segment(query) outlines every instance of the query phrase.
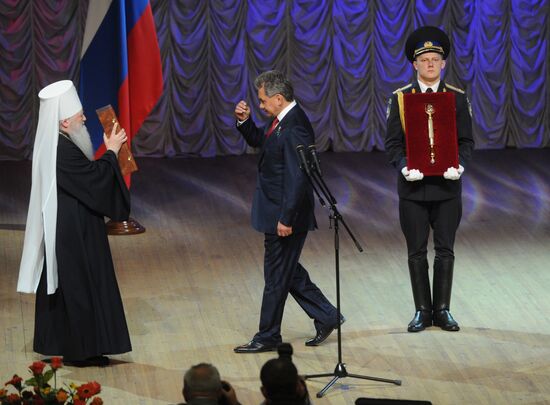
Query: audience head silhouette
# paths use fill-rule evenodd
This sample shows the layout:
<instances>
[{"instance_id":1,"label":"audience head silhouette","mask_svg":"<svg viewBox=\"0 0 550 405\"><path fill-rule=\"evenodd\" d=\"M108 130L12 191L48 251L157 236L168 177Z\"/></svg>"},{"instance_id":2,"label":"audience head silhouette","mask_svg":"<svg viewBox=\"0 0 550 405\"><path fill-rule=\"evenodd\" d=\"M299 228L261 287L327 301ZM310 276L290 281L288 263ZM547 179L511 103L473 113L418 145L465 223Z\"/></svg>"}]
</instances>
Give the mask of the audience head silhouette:
<instances>
[{"instance_id":1,"label":"audience head silhouette","mask_svg":"<svg viewBox=\"0 0 550 405\"><path fill-rule=\"evenodd\" d=\"M262 384L261 391L265 398L265 405L274 405L283 404L287 405L310 404L305 381L299 376L298 371L292 360L292 346L287 343L281 343L277 349L279 357L274 359L268 360L263 366L261 370L260 377Z\"/></svg>"},{"instance_id":2,"label":"audience head silhouette","mask_svg":"<svg viewBox=\"0 0 550 405\"><path fill-rule=\"evenodd\" d=\"M217 404L222 388L221 378L217 368L210 364L205 363L201 363L191 367L184 375L183 388L183 395L188 404L194 404L195 402L203 404L210 403Z\"/></svg>"}]
</instances>

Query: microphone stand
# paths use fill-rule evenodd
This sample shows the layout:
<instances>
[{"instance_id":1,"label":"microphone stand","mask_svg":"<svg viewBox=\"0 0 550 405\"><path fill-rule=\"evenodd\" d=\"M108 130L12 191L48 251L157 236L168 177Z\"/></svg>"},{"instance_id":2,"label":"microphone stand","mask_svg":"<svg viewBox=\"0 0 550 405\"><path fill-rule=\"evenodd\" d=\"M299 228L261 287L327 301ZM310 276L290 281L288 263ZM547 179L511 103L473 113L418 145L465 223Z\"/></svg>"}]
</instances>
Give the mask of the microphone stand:
<instances>
[{"instance_id":1,"label":"microphone stand","mask_svg":"<svg viewBox=\"0 0 550 405\"><path fill-rule=\"evenodd\" d=\"M331 381L320 391L315 396L320 399L340 378L348 377L390 383L400 386L402 380L394 380L377 377L347 373L346 364L342 362L341 314L340 287L339 250L339 224L342 223L348 234L351 238L360 253L363 249L342 217L336 206L337 202L322 177L319 164L316 153L311 153L313 157L314 163L307 169L302 167L306 174L322 206L326 208L325 202L319 193L319 189L329 203L329 221L334 223L334 240L335 262L337 309L337 317L336 321L337 329L338 357L338 362L333 372L305 375L304 378L308 379L320 377L333 377ZM306 161L302 166L307 163Z\"/></svg>"}]
</instances>

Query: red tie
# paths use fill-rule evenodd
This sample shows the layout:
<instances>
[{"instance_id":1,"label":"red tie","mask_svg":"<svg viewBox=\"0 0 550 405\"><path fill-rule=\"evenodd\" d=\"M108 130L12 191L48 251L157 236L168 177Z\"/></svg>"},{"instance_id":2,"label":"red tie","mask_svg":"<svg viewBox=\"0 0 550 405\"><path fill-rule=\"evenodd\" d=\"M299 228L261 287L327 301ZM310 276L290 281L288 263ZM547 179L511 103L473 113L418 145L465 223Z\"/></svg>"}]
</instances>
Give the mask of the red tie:
<instances>
[{"instance_id":1,"label":"red tie","mask_svg":"<svg viewBox=\"0 0 550 405\"><path fill-rule=\"evenodd\" d=\"M271 134L275 128L278 124L279 122L278 118L275 118L272 123L269 129L266 134L266 138L268 138Z\"/></svg>"}]
</instances>

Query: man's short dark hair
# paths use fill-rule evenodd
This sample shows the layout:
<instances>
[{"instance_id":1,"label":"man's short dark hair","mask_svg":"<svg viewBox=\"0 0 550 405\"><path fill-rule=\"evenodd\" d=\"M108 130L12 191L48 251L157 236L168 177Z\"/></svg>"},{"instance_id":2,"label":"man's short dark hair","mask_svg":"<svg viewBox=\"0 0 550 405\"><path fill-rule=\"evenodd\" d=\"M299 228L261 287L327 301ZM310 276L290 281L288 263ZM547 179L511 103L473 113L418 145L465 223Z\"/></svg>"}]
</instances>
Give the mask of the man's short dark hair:
<instances>
[{"instance_id":1,"label":"man's short dark hair","mask_svg":"<svg viewBox=\"0 0 550 405\"><path fill-rule=\"evenodd\" d=\"M220 392L221 386L221 379L217 368L210 364L206 363L201 363L191 367L184 375L184 392L191 396L195 393L210 394L214 395Z\"/></svg>"},{"instance_id":2,"label":"man's short dark hair","mask_svg":"<svg viewBox=\"0 0 550 405\"><path fill-rule=\"evenodd\" d=\"M260 378L265 391L266 396L268 400L280 402L285 400L292 401L298 400L296 389L298 381L298 373L297 369L290 359L283 358L275 358L267 361L261 369Z\"/></svg>"},{"instance_id":3,"label":"man's short dark hair","mask_svg":"<svg viewBox=\"0 0 550 405\"><path fill-rule=\"evenodd\" d=\"M289 102L294 100L294 94L293 87L289 80L280 72L275 70L270 70L272 71L267 71L261 74L255 79L254 84L258 91L262 86L265 92L268 97L272 97L276 94L280 94Z\"/></svg>"}]
</instances>

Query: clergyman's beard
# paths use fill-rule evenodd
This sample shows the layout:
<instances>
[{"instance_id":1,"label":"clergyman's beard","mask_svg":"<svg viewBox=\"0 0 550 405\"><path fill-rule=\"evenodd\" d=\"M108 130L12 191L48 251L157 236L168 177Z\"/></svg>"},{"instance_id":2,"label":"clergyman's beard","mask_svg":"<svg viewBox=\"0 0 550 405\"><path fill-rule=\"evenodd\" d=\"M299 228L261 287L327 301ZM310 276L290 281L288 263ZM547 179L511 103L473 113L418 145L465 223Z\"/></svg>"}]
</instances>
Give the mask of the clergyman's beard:
<instances>
[{"instance_id":1,"label":"clergyman's beard","mask_svg":"<svg viewBox=\"0 0 550 405\"><path fill-rule=\"evenodd\" d=\"M89 133L84 123L79 129L74 131L70 134L70 138L73 142L84 154L90 161L94 161L94 154L93 147Z\"/></svg>"}]
</instances>

